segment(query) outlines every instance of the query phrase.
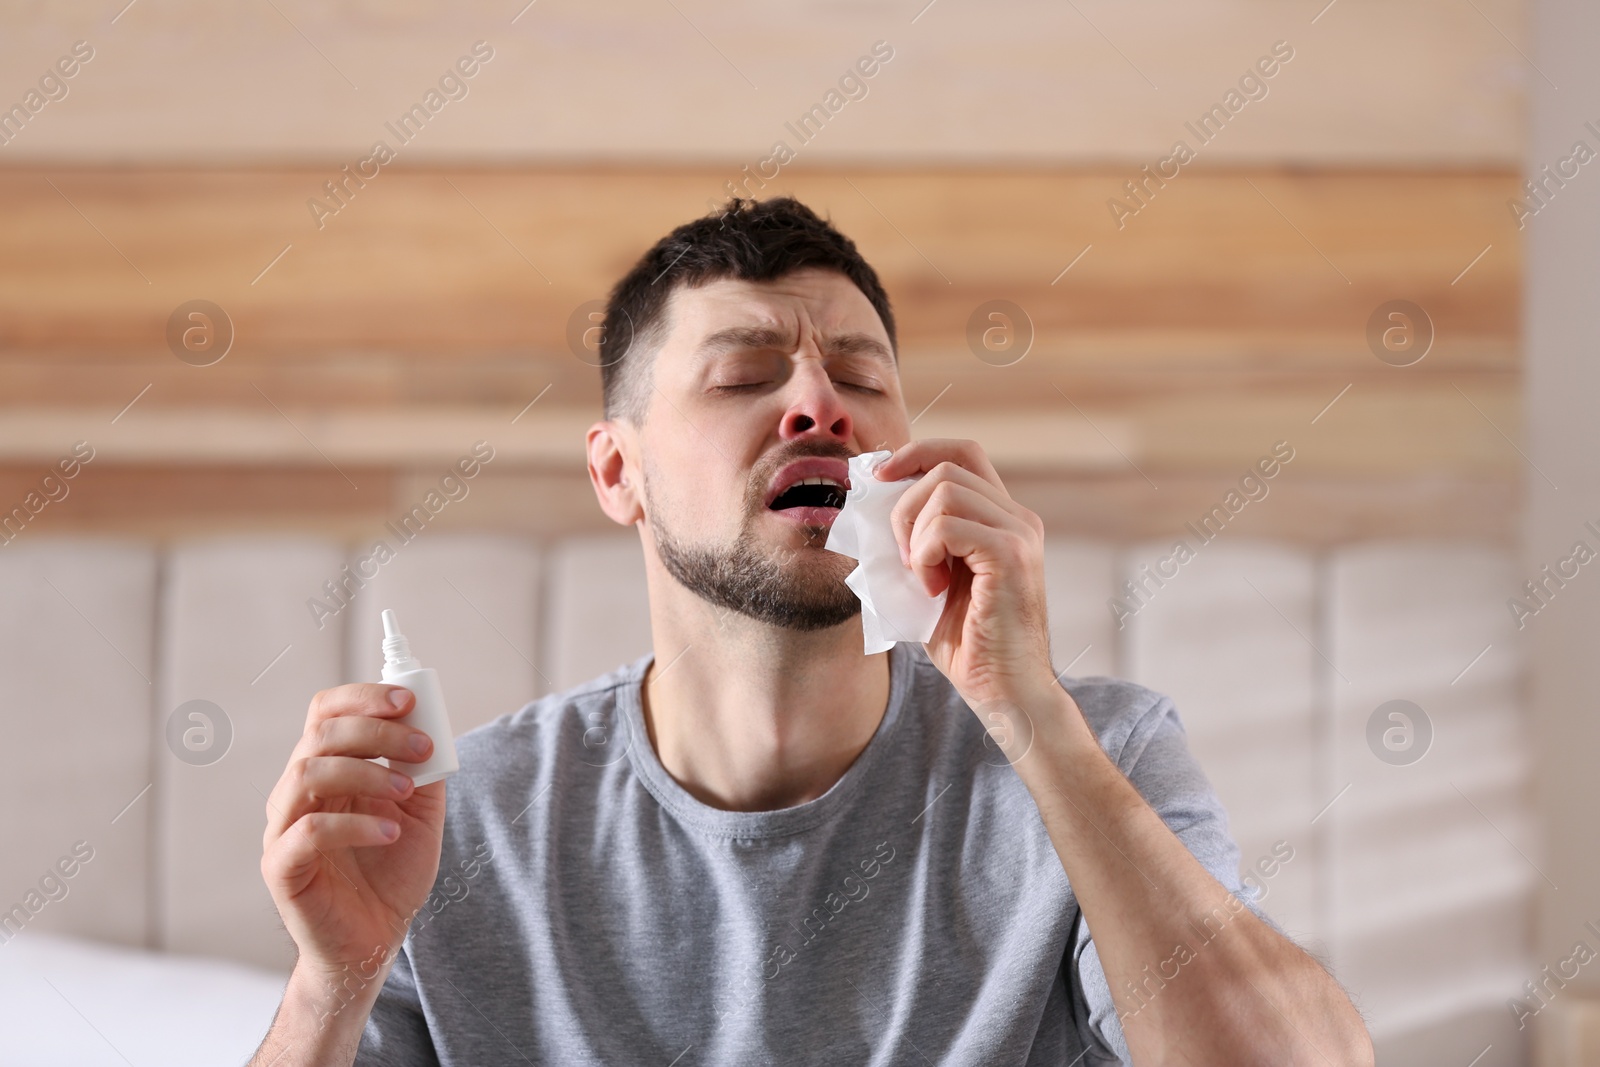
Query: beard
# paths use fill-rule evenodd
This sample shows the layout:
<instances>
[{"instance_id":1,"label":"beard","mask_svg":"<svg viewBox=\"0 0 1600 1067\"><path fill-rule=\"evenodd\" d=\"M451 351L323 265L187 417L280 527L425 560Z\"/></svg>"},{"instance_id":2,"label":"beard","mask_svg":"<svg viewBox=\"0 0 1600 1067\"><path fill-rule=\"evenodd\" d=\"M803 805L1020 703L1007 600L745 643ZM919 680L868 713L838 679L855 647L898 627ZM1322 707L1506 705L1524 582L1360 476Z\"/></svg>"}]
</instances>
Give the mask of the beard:
<instances>
[{"instance_id":1,"label":"beard","mask_svg":"<svg viewBox=\"0 0 1600 1067\"><path fill-rule=\"evenodd\" d=\"M758 494L747 499L744 521L736 538L726 546L691 545L674 536L663 523L650 490L651 478L646 470L643 486L646 512L658 554L667 570L681 585L710 603L772 626L799 631L815 631L843 624L860 613L860 600L843 580L855 564L847 557L819 550L827 527L805 526L807 547L800 550L763 546L753 529L763 502Z\"/></svg>"}]
</instances>

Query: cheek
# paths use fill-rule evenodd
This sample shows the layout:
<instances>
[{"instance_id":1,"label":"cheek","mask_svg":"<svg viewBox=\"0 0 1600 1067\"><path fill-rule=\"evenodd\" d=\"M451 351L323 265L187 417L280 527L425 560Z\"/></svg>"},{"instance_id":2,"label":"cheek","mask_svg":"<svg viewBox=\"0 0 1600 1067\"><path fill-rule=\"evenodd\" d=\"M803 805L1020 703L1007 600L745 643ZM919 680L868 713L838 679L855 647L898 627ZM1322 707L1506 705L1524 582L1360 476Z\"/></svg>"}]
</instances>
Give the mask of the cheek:
<instances>
[{"instance_id":1,"label":"cheek","mask_svg":"<svg viewBox=\"0 0 1600 1067\"><path fill-rule=\"evenodd\" d=\"M725 529L738 527L744 508L741 484L732 482L726 470L727 465L707 443L690 430L687 438L675 446L672 454L652 459L644 503L647 513L669 529L676 538L698 541L720 536Z\"/></svg>"},{"instance_id":2,"label":"cheek","mask_svg":"<svg viewBox=\"0 0 1600 1067\"><path fill-rule=\"evenodd\" d=\"M882 398L869 398L872 402L851 406L853 446L864 452L879 450L895 450L911 440L917 427L912 426L910 421L919 409L926 408L935 395L931 392L920 400L915 408L908 412L903 398L896 389L891 388ZM934 413L952 398L946 393L931 407Z\"/></svg>"},{"instance_id":3,"label":"cheek","mask_svg":"<svg viewBox=\"0 0 1600 1067\"><path fill-rule=\"evenodd\" d=\"M765 483L759 473L774 450L783 445L776 437L777 420L759 423L725 414L700 423L701 433L687 427L671 461L679 500L687 507L705 510L708 521L715 522L718 516L763 505Z\"/></svg>"}]
</instances>

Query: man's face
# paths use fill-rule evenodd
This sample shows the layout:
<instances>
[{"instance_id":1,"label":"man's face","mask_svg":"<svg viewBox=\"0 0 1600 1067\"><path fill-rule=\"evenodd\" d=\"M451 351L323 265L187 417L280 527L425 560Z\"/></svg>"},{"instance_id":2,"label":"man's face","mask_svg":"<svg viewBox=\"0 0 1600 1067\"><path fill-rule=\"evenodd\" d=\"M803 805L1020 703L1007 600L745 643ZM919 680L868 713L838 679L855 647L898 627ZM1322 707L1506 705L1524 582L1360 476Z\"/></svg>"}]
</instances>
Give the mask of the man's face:
<instances>
[{"instance_id":1,"label":"man's face","mask_svg":"<svg viewBox=\"0 0 1600 1067\"><path fill-rule=\"evenodd\" d=\"M862 452L896 448L910 439L905 407L885 328L865 295L842 274L807 268L768 283L723 280L674 291L666 311L668 333L654 360L647 415L639 436L645 518L661 563L682 585L713 604L777 626L809 631L839 625L859 613L859 600L843 581L856 562L822 547L843 499L846 460ZM791 467L796 460L823 460L808 476L835 479L838 491L818 486L780 493L805 472Z\"/></svg>"}]
</instances>

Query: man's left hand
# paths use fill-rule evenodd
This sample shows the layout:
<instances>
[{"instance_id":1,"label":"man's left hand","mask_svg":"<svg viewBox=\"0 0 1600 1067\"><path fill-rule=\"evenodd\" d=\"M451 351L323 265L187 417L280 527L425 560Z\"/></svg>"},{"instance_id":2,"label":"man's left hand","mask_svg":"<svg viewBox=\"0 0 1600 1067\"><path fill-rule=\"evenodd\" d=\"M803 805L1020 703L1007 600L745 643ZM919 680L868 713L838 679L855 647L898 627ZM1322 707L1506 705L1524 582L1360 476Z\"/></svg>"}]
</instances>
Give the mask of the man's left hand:
<instances>
[{"instance_id":1,"label":"man's left hand","mask_svg":"<svg viewBox=\"0 0 1600 1067\"><path fill-rule=\"evenodd\" d=\"M1044 523L1035 513L1012 500L980 445L970 440L928 439L910 442L894 452L874 473L886 482L927 473L904 493L890 514L893 531L903 558L931 597L948 590L946 605L925 651L974 711L996 702L1029 703L1056 684L1050 660L1043 559Z\"/></svg>"}]
</instances>

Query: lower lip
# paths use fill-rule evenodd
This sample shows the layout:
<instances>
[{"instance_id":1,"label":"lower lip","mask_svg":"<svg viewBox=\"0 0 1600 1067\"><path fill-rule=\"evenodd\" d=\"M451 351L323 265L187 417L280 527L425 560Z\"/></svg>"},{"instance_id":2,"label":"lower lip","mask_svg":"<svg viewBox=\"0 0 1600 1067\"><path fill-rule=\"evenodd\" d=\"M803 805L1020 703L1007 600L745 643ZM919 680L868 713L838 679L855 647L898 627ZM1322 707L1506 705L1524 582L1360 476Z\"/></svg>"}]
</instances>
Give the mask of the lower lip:
<instances>
[{"instance_id":1,"label":"lower lip","mask_svg":"<svg viewBox=\"0 0 1600 1067\"><path fill-rule=\"evenodd\" d=\"M794 507L770 512L782 519L801 525L818 526L829 526L840 512L839 508L823 507Z\"/></svg>"}]
</instances>

